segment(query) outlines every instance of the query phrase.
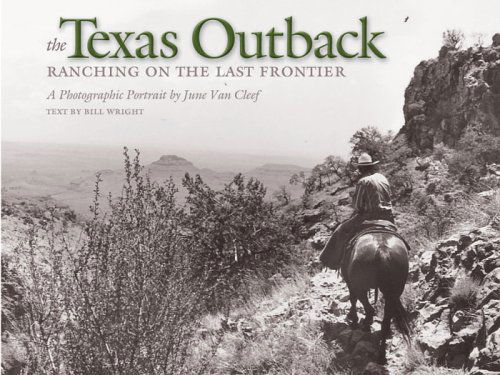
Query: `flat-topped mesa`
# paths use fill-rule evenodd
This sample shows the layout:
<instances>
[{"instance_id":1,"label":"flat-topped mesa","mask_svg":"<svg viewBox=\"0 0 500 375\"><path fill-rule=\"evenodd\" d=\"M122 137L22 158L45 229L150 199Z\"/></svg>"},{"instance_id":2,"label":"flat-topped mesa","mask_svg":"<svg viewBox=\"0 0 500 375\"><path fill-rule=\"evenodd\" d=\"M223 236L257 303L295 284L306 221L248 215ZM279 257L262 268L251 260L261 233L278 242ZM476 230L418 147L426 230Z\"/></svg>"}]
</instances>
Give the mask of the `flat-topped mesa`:
<instances>
[{"instance_id":1,"label":"flat-topped mesa","mask_svg":"<svg viewBox=\"0 0 500 375\"><path fill-rule=\"evenodd\" d=\"M156 167L173 167L194 168L194 165L189 161L183 158L176 155L162 155L159 160L156 161L151 164L151 166Z\"/></svg>"},{"instance_id":2,"label":"flat-topped mesa","mask_svg":"<svg viewBox=\"0 0 500 375\"><path fill-rule=\"evenodd\" d=\"M462 50L444 47L440 50L439 57L421 62L415 69L413 77L405 92L405 103L403 108L405 119L405 124L399 134L404 134L411 145L423 151L433 149L434 145L442 142L449 147L456 147L459 140L468 128L479 127L484 131L494 136L500 136L500 34L494 34L492 45L487 47L473 47Z\"/></svg>"}]
</instances>

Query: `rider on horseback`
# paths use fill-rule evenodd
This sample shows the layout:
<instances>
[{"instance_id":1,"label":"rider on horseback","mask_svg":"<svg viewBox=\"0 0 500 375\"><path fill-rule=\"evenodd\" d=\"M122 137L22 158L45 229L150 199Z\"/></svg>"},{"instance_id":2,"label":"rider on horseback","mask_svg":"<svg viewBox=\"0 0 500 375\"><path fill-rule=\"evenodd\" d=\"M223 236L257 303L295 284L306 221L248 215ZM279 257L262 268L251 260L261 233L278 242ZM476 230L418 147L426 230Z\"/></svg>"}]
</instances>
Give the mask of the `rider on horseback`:
<instances>
[{"instance_id":1,"label":"rider on horseback","mask_svg":"<svg viewBox=\"0 0 500 375\"><path fill-rule=\"evenodd\" d=\"M368 220L385 220L394 223L391 200L391 193L389 183L385 177L381 174L376 172L376 165L380 162L374 161L368 153L363 153L359 156L357 166L361 176L357 184L353 200L354 213L351 218L340 224L335 230L327 243L320 256L320 261L325 265L333 269L339 269L344 251L344 248L348 243L360 229L362 223Z\"/></svg>"}]
</instances>

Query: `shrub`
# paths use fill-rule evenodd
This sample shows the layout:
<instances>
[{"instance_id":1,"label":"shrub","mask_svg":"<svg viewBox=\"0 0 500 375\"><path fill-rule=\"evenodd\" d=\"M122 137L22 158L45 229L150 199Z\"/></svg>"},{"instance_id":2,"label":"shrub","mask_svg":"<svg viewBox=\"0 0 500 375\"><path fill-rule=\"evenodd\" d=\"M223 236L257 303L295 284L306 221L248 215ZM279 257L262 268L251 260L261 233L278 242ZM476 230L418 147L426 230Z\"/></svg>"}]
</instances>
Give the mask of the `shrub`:
<instances>
[{"instance_id":1,"label":"shrub","mask_svg":"<svg viewBox=\"0 0 500 375\"><path fill-rule=\"evenodd\" d=\"M281 185L278 190L273 193L274 198L280 206L284 206L288 205L291 201L291 195L289 191L285 185Z\"/></svg>"},{"instance_id":2,"label":"shrub","mask_svg":"<svg viewBox=\"0 0 500 375\"><path fill-rule=\"evenodd\" d=\"M183 184L188 193L186 200L186 217L184 223L185 228L189 234L191 251L195 252L198 260L194 267L209 275L208 281L212 288L209 294L210 309L227 308L234 298L245 298L250 292L244 282L246 274L256 274L264 278L271 276L277 269L290 260L291 254L290 250L294 240L292 229L294 225L293 218L280 214L273 204L265 200L266 189L258 180L252 179L246 181L240 173L222 191L213 191L198 175L194 178L186 174Z\"/></svg>"},{"instance_id":3,"label":"shrub","mask_svg":"<svg viewBox=\"0 0 500 375\"><path fill-rule=\"evenodd\" d=\"M108 210L102 210L98 178L92 210L93 217L86 226L83 244L75 248L71 247L62 235L54 234L58 242L29 240L27 248L28 257L22 281L25 294L25 330L30 336L32 344L29 348L31 360L28 372L40 374L58 374L65 368L66 373L87 375L94 374L178 374L184 372L186 353L190 345L197 318L202 310L206 295L205 275L192 268L194 255L181 225L185 215L175 204L175 188L171 181L160 185L150 181L147 175L143 177L138 155L132 162L125 149L125 181L121 195L115 199L109 198ZM35 254L42 254L41 259L37 260Z\"/></svg>"},{"instance_id":4,"label":"shrub","mask_svg":"<svg viewBox=\"0 0 500 375\"><path fill-rule=\"evenodd\" d=\"M434 365L430 359L426 357L422 351L416 344L407 347L403 364L402 374L409 375L409 374L416 375L465 375L467 374L466 370L462 369L455 369L444 367Z\"/></svg>"},{"instance_id":5,"label":"shrub","mask_svg":"<svg viewBox=\"0 0 500 375\"><path fill-rule=\"evenodd\" d=\"M487 165L493 163L500 163L500 137L495 137L478 127L469 127L465 132L460 139L455 150L449 152L445 159L449 167L450 173L457 178L460 183L466 186L473 191L481 190L484 186L480 185L480 177L485 174Z\"/></svg>"},{"instance_id":6,"label":"shrub","mask_svg":"<svg viewBox=\"0 0 500 375\"><path fill-rule=\"evenodd\" d=\"M457 212L456 207L457 206L455 201L449 202L443 201L432 195L426 195L421 192L414 198L415 209L419 219L416 226L421 228L425 236L429 239L442 237L452 226L454 222L453 217Z\"/></svg>"},{"instance_id":7,"label":"shrub","mask_svg":"<svg viewBox=\"0 0 500 375\"><path fill-rule=\"evenodd\" d=\"M452 29L450 30L446 30L443 34L443 45L449 48L454 49L460 49L462 45L464 40L464 36L463 32L459 30Z\"/></svg>"},{"instance_id":8,"label":"shrub","mask_svg":"<svg viewBox=\"0 0 500 375\"><path fill-rule=\"evenodd\" d=\"M409 199L414 189L414 183L412 173L408 167L404 166L393 171L388 178L390 179L392 196L392 200L395 202L405 201Z\"/></svg>"},{"instance_id":9,"label":"shrub","mask_svg":"<svg viewBox=\"0 0 500 375\"><path fill-rule=\"evenodd\" d=\"M242 335L236 334L231 337L227 337L227 341L222 345L228 356L227 361L220 361L219 369L223 373L246 374L293 374L302 375L327 373L334 355L322 337L319 327L311 324L305 324L297 326L289 326L277 325L264 332L261 332L251 340L245 340Z\"/></svg>"},{"instance_id":10,"label":"shrub","mask_svg":"<svg viewBox=\"0 0 500 375\"><path fill-rule=\"evenodd\" d=\"M453 287L451 288L449 300L450 305L456 310L461 309L470 310L475 308L477 300L477 295L479 291L480 287L479 282L478 282L470 277L463 275L456 279Z\"/></svg>"},{"instance_id":11,"label":"shrub","mask_svg":"<svg viewBox=\"0 0 500 375\"><path fill-rule=\"evenodd\" d=\"M406 374L411 374L415 373L417 369L428 366L428 361L424 354L420 349L414 342L412 346L407 346L404 360L403 364L404 368Z\"/></svg>"},{"instance_id":12,"label":"shrub","mask_svg":"<svg viewBox=\"0 0 500 375\"><path fill-rule=\"evenodd\" d=\"M423 295L423 290L419 288L412 284L408 283L405 288L401 296L401 302L408 312L410 314L418 310L419 304Z\"/></svg>"}]
</instances>

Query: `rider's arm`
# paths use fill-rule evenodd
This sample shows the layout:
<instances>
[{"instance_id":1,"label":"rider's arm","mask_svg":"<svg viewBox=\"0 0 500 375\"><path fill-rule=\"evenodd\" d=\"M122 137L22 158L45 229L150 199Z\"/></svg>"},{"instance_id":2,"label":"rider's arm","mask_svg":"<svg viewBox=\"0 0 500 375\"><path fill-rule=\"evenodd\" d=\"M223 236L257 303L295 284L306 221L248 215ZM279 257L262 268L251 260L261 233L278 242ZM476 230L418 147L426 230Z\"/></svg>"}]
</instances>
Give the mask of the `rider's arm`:
<instances>
[{"instance_id":1,"label":"rider's arm","mask_svg":"<svg viewBox=\"0 0 500 375\"><path fill-rule=\"evenodd\" d=\"M353 206L356 213L365 213L370 211L370 197L371 193L370 191L371 185L366 181L360 180L357 185L356 190L353 201Z\"/></svg>"}]
</instances>

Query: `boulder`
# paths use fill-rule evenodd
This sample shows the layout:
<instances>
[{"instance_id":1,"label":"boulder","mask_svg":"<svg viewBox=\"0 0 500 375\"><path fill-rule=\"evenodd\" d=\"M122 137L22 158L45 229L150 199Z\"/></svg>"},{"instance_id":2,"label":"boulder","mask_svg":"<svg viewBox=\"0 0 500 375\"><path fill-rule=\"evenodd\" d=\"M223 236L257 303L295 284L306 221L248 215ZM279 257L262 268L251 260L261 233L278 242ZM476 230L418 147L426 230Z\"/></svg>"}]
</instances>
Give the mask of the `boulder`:
<instances>
[{"instance_id":1,"label":"boulder","mask_svg":"<svg viewBox=\"0 0 500 375\"><path fill-rule=\"evenodd\" d=\"M342 197L344 198L339 199L337 203L338 206L345 206L350 204L351 202L351 198L349 197Z\"/></svg>"},{"instance_id":2,"label":"boulder","mask_svg":"<svg viewBox=\"0 0 500 375\"><path fill-rule=\"evenodd\" d=\"M496 331L489 335L487 339L485 348L481 349L478 356L477 360L475 364L478 368L490 371L500 371L500 329L497 329Z\"/></svg>"},{"instance_id":3,"label":"boulder","mask_svg":"<svg viewBox=\"0 0 500 375\"><path fill-rule=\"evenodd\" d=\"M21 374L21 372L28 362L28 357L24 340L4 332L2 335L2 374L9 375L16 375Z\"/></svg>"},{"instance_id":4,"label":"boulder","mask_svg":"<svg viewBox=\"0 0 500 375\"><path fill-rule=\"evenodd\" d=\"M441 306L437 306L434 304L427 304L427 305L419 310L419 315L424 323L427 322L431 321L439 317L445 309L447 307L442 305Z\"/></svg>"},{"instance_id":5,"label":"boulder","mask_svg":"<svg viewBox=\"0 0 500 375\"><path fill-rule=\"evenodd\" d=\"M472 235L461 235L458 242L457 246L456 246L459 251L463 250L471 244L473 240L471 236Z\"/></svg>"},{"instance_id":6,"label":"boulder","mask_svg":"<svg viewBox=\"0 0 500 375\"><path fill-rule=\"evenodd\" d=\"M469 356L473 348L475 338L478 329L472 328L470 329L464 329L458 334L452 337L452 339L448 342L445 357L445 362L448 367L457 368L461 368L465 366L468 362Z\"/></svg>"},{"instance_id":7,"label":"boulder","mask_svg":"<svg viewBox=\"0 0 500 375\"><path fill-rule=\"evenodd\" d=\"M487 336L500 328L500 300L491 300L483 306L482 310L483 320L483 324L485 328Z\"/></svg>"},{"instance_id":8,"label":"boulder","mask_svg":"<svg viewBox=\"0 0 500 375\"><path fill-rule=\"evenodd\" d=\"M309 226L308 232L307 230L309 236L312 236L317 233L321 231L327 231L328 229L328 228L325 224L321 223L315 223L315 224L310 227Z\"/></svg>"},{"instance_id":9,"label":"boulder","mask_svg":"<svg viewBox=\"0 0 500 375\"><path fill-rule=\"evenodd\" d=\"M316 250L320 250L325 246L331 235L331 231L326 228L326 226L323 226L320 230L315 233L308 241L310 242L312 247Z\"/></svg>"},{"instance_id":10,"label":"boulder","mask_svg":"<svg viewBox=\"0 0 500 375\"><path fill-rule=\"evenodd\" d=\"M500 258L499 256L495 254L488 258L483 262L484 271L487 273L489 273L497 268L499 268L500 266Z\"/></svg>"},{"instance_id":11,"label":"boulder","mask_svg":"<svg viewBox=\"0 0 500 375\"><path fill-rule=\"evenodd\" d=\"M322 218L324 214L323 210L319 208L315 209L311 209L305 210L304 211L302 215L303 221L305 223L315 223L319 222Z\"/></svg>"},{"instance_id":12,"label":"boulder","mask_svg":"<svg viewBox=\"0 0 500 375\"><path fill-rule=\"evenodd\" d=\"M492 45L493 47L497 47L500 46L500 33L495 33L492 38Z\"/></svg>"},{"instance_id":13,"label":"boulder","mask_svg":"<svg viewBox=\"0 0 500 375\"><path fill-rule=\"evenodd\" d=\"M500 371L490 371L473 367L470 372L469 375L500 375Z\"/></svg>"},{"instance_id":14,"label":"boulder","mask_svg":"<svg viewBox=\"0 0 500 375\"><path fill-rule=\"evenodd\" d=\"M446 322L438 320L425 323L422 328L417 338L417 342L421 347L438 361L438 363L443 363L447 350L447 345L452 337Z\"/></svg>"},{"instance_id":15,"label":"boulder","mask_svg":"<svg viewBox=\"0 0 500 375\"><path fill-rule=\"evenodd\" d=\"M304 298L300 299L294 300L290 302L290 307L293 311L292 310L292 314L298 311L310 310L312 307L312 302L310 298Z\"/></svg>"},{"instance_id":16,"label":"boulder","mask_svg":"<svg viewBox=\"0 0 500 375\"><path fill-rule=\"evenodd\" d=\"M288 318L291 314L291 310L287 302L278 306L264 315L264 317L265 321L270 323L279 321L280 320Z\"/></svg>"},{"instance_id":17,"label":"boulder","mask_svg":"<svg viewBox=\"0 0 500 375\"><path fill-rule=\"evenodd\" d=\"M500 300L500 268L496 268L489 273L485 276L481 285L481 289L478 296L479 306L481 307L487 304L490 300L494 299L496 300Z\"/></svg>"},{"instance_id":18,"label":"boulder","mask_svg":"<svg viewBox=\"0 0 500 375\"><path fill-rule=\"evenodd\" d=\"M429 250L424 252L420 255L419 260L420 270L425 274L431 271L431 266L433 262L433 258L434 252L433 250Z\"/></svg>"}]
</instances>

